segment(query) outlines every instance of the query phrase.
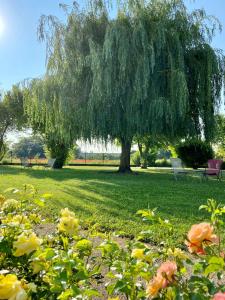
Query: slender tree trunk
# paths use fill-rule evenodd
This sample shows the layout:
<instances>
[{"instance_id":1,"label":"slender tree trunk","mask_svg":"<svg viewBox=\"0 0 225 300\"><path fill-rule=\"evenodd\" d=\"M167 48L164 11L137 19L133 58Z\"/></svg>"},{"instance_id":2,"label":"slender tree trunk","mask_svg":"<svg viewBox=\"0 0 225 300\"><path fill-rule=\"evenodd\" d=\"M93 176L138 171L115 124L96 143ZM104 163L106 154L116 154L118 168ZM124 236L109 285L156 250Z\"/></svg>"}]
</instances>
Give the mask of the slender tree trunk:
<instances>
[{"instance_id":1,"label":"slender tree trunk","mask_svg":"<svg viewBox=\"0 0 225 300\"><path fill-rule=\"evenodd\" d=\"M127 173L132 172L130 166L130 161L131 143L132 142L131 140L127 140L123 138L123 139L119 140L121 141L121 146L122 150L120 159L120 163L119 170L117 170L121 173Z\"/></svg>"},{"instance_id":2,"label":"slender tree trunk","mask_svg":"<svg viewBox=\"0 0 225 300\"><path fill-rule=\"evenodd\" d=\"M148 154L150 147L148 143L146 143L144 149L143 146L139 141L138 143L138 148L140 153L141 163L141 168L143 169L147 169L148 165L148 158L147 160Z\"/></svg>"},{"instance_id":3,"label":"slender tree trunk","mask_svg":"<svg viewBox=\"0 0 225 300\"><path fill-rule=\"evenodd\" d=\"M142 159L141 168L143 169L147 169L148 165L148 163L146 155L144 155L144 157Z\"/></svg>"},{"instance_id":4,"label":"slender tree trunk","mask_svg":"<svg viewBox=\"0 0 225 300\"><path fill-rule=\"evenodd\" d=\"M143 169L147 169L148 165L148 157L149 149L150 149L149 145L146 145L144 151L145 152L142 152L141 167Z\"/></svg>"}]
</instances>

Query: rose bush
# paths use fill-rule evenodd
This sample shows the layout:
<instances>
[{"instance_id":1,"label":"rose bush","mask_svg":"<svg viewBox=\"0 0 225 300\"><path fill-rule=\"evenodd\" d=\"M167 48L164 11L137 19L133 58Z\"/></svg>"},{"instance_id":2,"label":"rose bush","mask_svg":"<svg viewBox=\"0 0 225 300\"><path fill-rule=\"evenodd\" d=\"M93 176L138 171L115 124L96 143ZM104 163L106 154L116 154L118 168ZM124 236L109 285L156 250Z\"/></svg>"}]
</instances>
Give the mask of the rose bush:
<instances>
[{"instance_id":1,"label":"rose bush","mask_svg":"<svg viewBox=\"0 0 225 300\"><path fill-rule=\"evenodd\" d=\"M149 234L156 224L165 236L164 243L158 246L146 244L143 240L146 232L133 240L120 239L113 234L96 233L94 227L86 231L81 228L75 213L66 208L61 210L60 216L54 216L49 220L41 218L41 212L46 200L50 198L49 194L39 195L36 189L30 185L24 185L24 189L20 190L14 188L6 190L5 195L0 195L0 299L7 300L47 299L51 300L60 299L112 299L117 300L128 299L132 300L141 299L188 299L205 299L216 300L225 299L225 260L223 239L224 235L224 220L225 208L211 200L201 208L209 212L211 216L210 221L194 224L186 234L182 249L175 245L171 247L166 238L170 232L174 230L174 226L168 220L164 220L156 214L156 210L143 210L138 212L149 225ZM39 229L50 224L54 229L46 235L42 235Z\"/></svg>"}]
</instances>

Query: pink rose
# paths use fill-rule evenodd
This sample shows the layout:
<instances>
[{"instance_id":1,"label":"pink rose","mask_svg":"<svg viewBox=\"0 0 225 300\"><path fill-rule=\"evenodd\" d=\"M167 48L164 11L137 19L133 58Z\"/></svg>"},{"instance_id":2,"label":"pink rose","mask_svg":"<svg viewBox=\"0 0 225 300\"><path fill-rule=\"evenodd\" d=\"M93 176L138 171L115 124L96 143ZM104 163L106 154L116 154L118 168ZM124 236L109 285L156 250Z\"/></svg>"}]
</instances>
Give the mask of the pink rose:
<instances>
[{"instance_id":1,"label":"pink rose","mask_svg":"<svg viewBox=\"0 0 225 300\"><path fill-rule=\"evenodd\" d=\"M169 283L173 281L174 278L173 278L177 270L177 266L175 262L171 261L167 261L163 263L160 266L157 271L157 275L149 282L146 292L148 296L149 297L153 298L156 297L161 289L166 288Z\"/></svg>"},{"instance_id":2,"label":"pink rose","mask_svg":"<svg viewBox=\"0 0 225 300\"><path fill-rule=\"evenodd\" d=\"M175 262L171 261L167 261L163 263L162 263L158 270L157 271L157 275L160 275L166 279L167 281L172 282L174 276L177 271L177 266Z\"/></svg>"},{"instance_id":3,"label":"pink rose","mask_svg":"<svg viewBox=\"0 0 225 300\"><path fill-rule=\"evenodd\" d=\"M215 294L213 298L213 300L225 300L225 293L220 292L216 294Z\"/></svg>"}]
</instances>

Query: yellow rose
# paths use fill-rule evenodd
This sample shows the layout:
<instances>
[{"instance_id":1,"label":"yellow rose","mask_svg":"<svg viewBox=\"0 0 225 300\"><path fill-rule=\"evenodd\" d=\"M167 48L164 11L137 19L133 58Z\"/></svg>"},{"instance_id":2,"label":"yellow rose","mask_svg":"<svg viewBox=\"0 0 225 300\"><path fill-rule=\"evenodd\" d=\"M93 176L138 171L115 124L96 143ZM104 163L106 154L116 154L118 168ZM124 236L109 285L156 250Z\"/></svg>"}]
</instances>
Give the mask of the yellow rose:
<instances>
[{"instance_id":1,"label":"yellow rose","mask_svg":"<svg viewBox=\"0 0 225 300\"><path fill-rule=\"evenodd\" d=\"M33 270L33 274L37 274L38 273L42 270L43 270L43 263L42 263L39 261L32 261L30 264L30 265Z\"/></svg>"},{"instance_id":2,"label":"yellow rose","mask_svg":"<svg viewBox=\"0 0 225 300\"><path fill-rule=\"evenodd\" d=\"M16 225L29 224L29 220L28 220L27 216L23 215L25 216L20 215L16 215L12 217L9 217L3 220L3 223L8 224L10 223Z\"/></svg>"},{"instance_id":3,"label":"yellow rose","mask_svg":"<svg viewBox=\"0 0 225 300\"><path fill-rule=\"evenodd\" d=\"M62 208L61 212L60 212L62 217L71 217L75 218L75 216L74 212L71 211L67 208L63 209Z\"/></svg>"},{"instance_id":4,"label":"yellow rose","mask_svg":"<svg viewBox=\"0 0 225 300\"><path fill-rule=\"evenodd\" d=\"M174 248L174 249L173 251L170 247L167 252L168 255L173 256L177 258L183 260L184 258L184 260L188 258L187 254L185 252L178 248Z\"/></svg>"},{"instance_id":5,"label":"yellow rose","mask_svg":"<svg viewBox=\"0 0 225 300\"><path fill-rule=\"evenodd\" d=\"M67 216L69 217L64 217L60 218L60 221L58 225L58 230L61 232L63 232L69 235L71 235L75 234L78 229L79 223L78 219L75 218L71 216Z\"/></svg>"},{"instance_id":6,"label":"yellow rose","mask_svg":"<svg viewBox=\"0 0 225 300\"><path fill-rule=\"evenodd\" d=\"M6 275L0 275L0 299L9 300L24 300L28 299L27 294L24 289L23 289L20 281L18 280L16 275L8 274Z\"/></svg>"},{"instance_id":7,"label":"yellow rose","mask_svg":"<svg viewBox=\"0 0 225 300\"><path fill-rule=\"evenodd\" d=\"M13 199L9 199L5 201L4 202L2 206L2 210L5 211L13 211L19 206L19 202L17 200Z\"/></svg>"},{"instance_id":8,"label":"yellow rose","mask_svg":"<svg viewBox=\"0 0 225 300\"><path fill-rule=\"evenodd\" d=\"M38 214L32 213L34 214L30 214L29 217L30 221L36 224L40 222L41 220L40 216L36 215Z\"/></svg>"},{"instance_id":9,"label":"yellow rose","mask_svg":"<svg viewBox=\"0 0 225 300\"><path fill-rule=\"evenodd\" d=\"M140 260L145 258L144 251L144 249L133 249L131 255L132 258L138 259Z\"/></svg>"},{"instance_id":10,"label":"yellow rose","mask_svg":"<svg viewBox=\"0 0 225 300\"><path fill-rule=\"evenodd\" d=\"M37 285L31 282L32 283L28 283L26 286L28 290L36 293L37 291Z\"/></svg>"},{"instance_id":11,"label":"yellow rose","mask_svg":"<svg viewBox=\"0 0 225 300\"><path fill-rule=\"evenodd\" d=\"M32 232L33 233L22 233L13 244L13 247L16 249L14 253L14 256L21 256L25 254L29 254L34 251L38 249L42 242L42 240L37 237L36 234Z\"/></svg>"},{"instance_id":12,"label":"yellow rose","mask_svg":"<svg viewBox=\"0 0 225 300\"><path fill-rule=\"evenodd\" d=\"M83 240L78 241L75 247L77 249L82 252L82 251L85 252L90 252L92 248L92 242L86 239L81 239Z\"/></svg>"}]
</instances>

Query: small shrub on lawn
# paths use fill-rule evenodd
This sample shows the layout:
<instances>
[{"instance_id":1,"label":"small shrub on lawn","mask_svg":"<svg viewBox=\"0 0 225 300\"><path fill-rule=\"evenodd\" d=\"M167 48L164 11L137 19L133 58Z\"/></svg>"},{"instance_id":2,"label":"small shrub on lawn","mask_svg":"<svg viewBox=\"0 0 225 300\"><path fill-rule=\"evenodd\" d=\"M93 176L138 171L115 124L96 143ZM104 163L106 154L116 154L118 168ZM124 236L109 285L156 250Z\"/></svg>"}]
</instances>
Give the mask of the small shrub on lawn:
<instances>
[{"instance_id":1,"label":"small shrub on lawn","mask_svg":"<svg viewBox=\"0 0 225 300\"><path fill-rule=\"evenodd\" d=\"M195 169L202 166L206 165L206 164L208 160L213 158L214 154L211 145L207 143L200 140L193 140L189 141L186 141L182 143L176 147L176 151L178 155L179 158L184 162L187 167L191 167Z\"/></svg>"},{"instance_id":2,"label":"small shrub on lawn","mask_svg":"<svg viewBox=\"0 0 225 300\"><path fill-rule=\"evenodd\" d=\"M135 151L137 152L132 153L131 158L131 163L136 166L140 166L141 164L141 159L139 151Z\"/></svg>"},{"instance_id":3,"label":"small shrub on lawn","mask_svg":"<svg viewBox=\"0 0 225 300\"><path fill-rule=\"evenodd\" d=\"M171 165L170 160L164 158L162 159L157 159L155 162L155 166L158 167L171 167Z\"/></svg>"},{"instance_id":4,"label":"small shrub on lawn","mask_svg":"<svg viewBox=\"0 0 225 300\"><path fill-rule=\"evenodd\" d=\"M209 299L218 300L225 299L224 273L225 269L225 255L222 242L222 238L224 231L223 215L225 214L225 207L220 206L213 200L209 200L206 205L199 207L211 213L211 221L193 225L185 236L184 245L189 252L184 251L176 246L168 247L167 238L174 229L173 225L167 220L162 219L155 210L141 210L137 212L149 225L149 231L141 233L140 237L132 241L126 240L123 246L114 235L108 236L100 235L92 230L87 231L81 230L76 214L67 208L61 210L60 214L57 218L52 217L51 224L56 224L53 232L45 236L38 236L37 229L49 222L41 217L39 207L44 207L46 199L52 196L48 194L39 195L34 187L26 184L22 190L15 189L7 189L6 194L11 193L10 197L0 195L0 299L12 300L41 299L55 300L80 299L128 299L132 300L141 299ZM154 247L139 241L144 236L148 236L156 224L163 233L163 244Z\"/></svg>"}]
</instances>

